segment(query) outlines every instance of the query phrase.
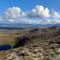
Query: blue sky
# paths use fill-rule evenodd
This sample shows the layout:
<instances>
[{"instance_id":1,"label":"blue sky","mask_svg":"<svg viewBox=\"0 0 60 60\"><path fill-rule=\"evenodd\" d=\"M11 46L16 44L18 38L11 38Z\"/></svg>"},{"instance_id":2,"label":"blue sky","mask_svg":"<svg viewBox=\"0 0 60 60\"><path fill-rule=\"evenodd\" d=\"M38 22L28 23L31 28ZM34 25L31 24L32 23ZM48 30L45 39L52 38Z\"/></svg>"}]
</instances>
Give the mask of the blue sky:
<instances>
[{"instance_id":1,"label":"blue sky","mask_svg":"<svg viewBox=\"0 0 60 60\"><path fill-rule=\"evenodd\" d=\"M53 18L53 20L55 23L57 21L60 22L59 18L60 19L60 7L59 6L60 6L60 0L4 0L4 1L3 0L0 0L0 17L1 17L0 20L3 20L3 22L6 22L7 20L10 20L11 22L14 22L15 19L15 22L16 22L16 19L18 19L20 23L21 22L20 20L24 19L25 17L27 18L24 20L24 22L26 22L25 20L27 20L30 21L30 23L34 22L35 23L37 21L37 19L35 19L35 18L40 18L40 19L38 19L38 22L37 23L40 22L41 18L42 18L42 21L44 19L47 19L43 21L47 22L48 19L48 23L50 21L50 24L52 21L51 18ZM11 11L14 11L17 10L17 9L20 10L21 9L22 13L24 12L24 14L27 14L28 15L28 17L25 16L24 17L22 17L22 19L20 18L20 16L18 15L18 18L16 17L16 15L14 15L16 12L14 12L12 13ZM41 11L39 11L39 9L43 9L43 12L44 12L44 16L43 13L41 13ZM8 14L7 13L8 17L7 18L4 15L6 15L5 12L7 12ZM31 11L34 9L33 13L34 15L32 15ZM12 18L11 16L15 17L15 18ZM32 20L35 19L35 21ZM20 9L18 9L19 7ZM48 9L46 10L46 8ZM36 11L36 13L34 11ZM20 15L22 15L21 13ZM35 14L37 14L36 16ZM38 11L37 11L38 8ZM28 13L25 13L28 12ZM11 9L9 10L9 9ZM16 9L14 10L14 9ZM12 14L10 15L10 14ZM51 15L49 16L49 15ZM47 17L45 18L45 17ZM34 18L32 19L32 18ZM38 7L37 6L38 6ZM47 11L48 10L48 11ZM10 12L9 12L10 11ZM19 11L20 12L20 11ZM10 13L11 12L11 13ZM37 13L38 12L38 13ZM14 13L14 14L13 13ZM40 13L40 14L39 14ZM14 15L14 16L13 16ZM35 15L35 16L34 16ZM45 16L46 15L46 16ZM34 16L34 17L33 17ZM2 19L1 19L2 18ZM19 18L19 19L18 19ZM20 19L20 20L19 19ZM23 22L23 21L22 22Z\"/></svg>"},{"instance_id":2,"label":"blue sky","mask_svg":"<svg viewBox=\"0 0 60 60\"><path fill-rule=\"evenodd\" d=\"M31 10L33 8L37 5L42 5L48 7L50 9L60 11L60 7L59 9L60 4L60 0L0 0L0 14L2 10L3 13L5 9L9 7L17 6L22 8L22 10L27 11Z\"/></svg>"}]
</instances>

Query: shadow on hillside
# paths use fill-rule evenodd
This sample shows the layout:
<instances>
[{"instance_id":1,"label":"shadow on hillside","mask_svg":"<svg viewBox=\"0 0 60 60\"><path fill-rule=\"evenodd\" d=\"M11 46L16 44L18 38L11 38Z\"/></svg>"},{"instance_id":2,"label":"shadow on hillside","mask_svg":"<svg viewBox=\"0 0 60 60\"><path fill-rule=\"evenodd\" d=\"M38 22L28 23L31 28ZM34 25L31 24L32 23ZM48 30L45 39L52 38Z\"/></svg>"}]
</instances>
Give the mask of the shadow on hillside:
<instances>
[{"instance_id":1,"label":"shadow on hillside","mask_svg":"<svg viewBox=\"0 0 60 60\"><path fill-rule=\"evenodd\" d=\"M17 37L16 40L17 42L14 47L15 48L22 46L24 46L27 42L29 39L28 37L24 36L21 38L22 37Z\"/></svg>"}]
</instances>

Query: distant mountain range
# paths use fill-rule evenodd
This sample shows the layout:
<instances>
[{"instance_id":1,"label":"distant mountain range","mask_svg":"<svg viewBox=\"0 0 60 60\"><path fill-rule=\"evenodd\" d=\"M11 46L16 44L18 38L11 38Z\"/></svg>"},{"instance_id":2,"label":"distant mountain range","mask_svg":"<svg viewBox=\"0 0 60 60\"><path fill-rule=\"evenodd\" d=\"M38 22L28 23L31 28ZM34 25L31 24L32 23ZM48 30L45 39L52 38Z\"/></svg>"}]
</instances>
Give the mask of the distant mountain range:
<instances>
[{"instance_id":1,"label":"distant mountain range","mask_svg":"<svg viewBox=\"0 0 60 60\"><path fill-rule=\"evenodd\" d=\"M20 30L27 29L38 28L38 27L43 28L47 27L60 26L60 24L0 24L0 29L22 29Z\"/></svg>"}]
</instances>

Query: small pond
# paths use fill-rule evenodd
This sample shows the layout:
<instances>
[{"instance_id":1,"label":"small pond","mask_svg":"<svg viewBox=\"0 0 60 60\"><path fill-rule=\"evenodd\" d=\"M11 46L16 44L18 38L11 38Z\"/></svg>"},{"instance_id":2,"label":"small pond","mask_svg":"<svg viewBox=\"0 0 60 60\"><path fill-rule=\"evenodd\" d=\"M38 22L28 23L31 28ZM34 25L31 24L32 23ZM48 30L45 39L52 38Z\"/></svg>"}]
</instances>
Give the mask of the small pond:
<instances>
[{"instance_id":1,"label":"small pond","mask_svg":"<svg viewBox=\"0 0 60 60\"><path fill-rule=\"evenodd\" d=\"M7 50L13 48L9 45L0 45L0 51L2 51Z\"/></svg>"}]
</instances>

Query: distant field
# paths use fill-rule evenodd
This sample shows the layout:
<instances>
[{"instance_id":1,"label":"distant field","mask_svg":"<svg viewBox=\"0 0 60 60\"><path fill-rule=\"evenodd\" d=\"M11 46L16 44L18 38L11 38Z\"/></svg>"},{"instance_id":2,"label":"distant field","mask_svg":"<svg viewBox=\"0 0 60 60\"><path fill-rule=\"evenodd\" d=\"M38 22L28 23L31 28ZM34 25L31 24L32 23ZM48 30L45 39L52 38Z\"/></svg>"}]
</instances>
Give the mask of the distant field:
<instances>
[{"instance_id":1,"label":"distant field","mask_svg":"<svg viewBox=\"0 0 60 60\"><path fill-rule=\"evenodd\" d=\"M15 44L14 39L14 35L12 35L0 34L0 45L4 44L8 44L13 45Z\"/></svg>"}]
</instances>

